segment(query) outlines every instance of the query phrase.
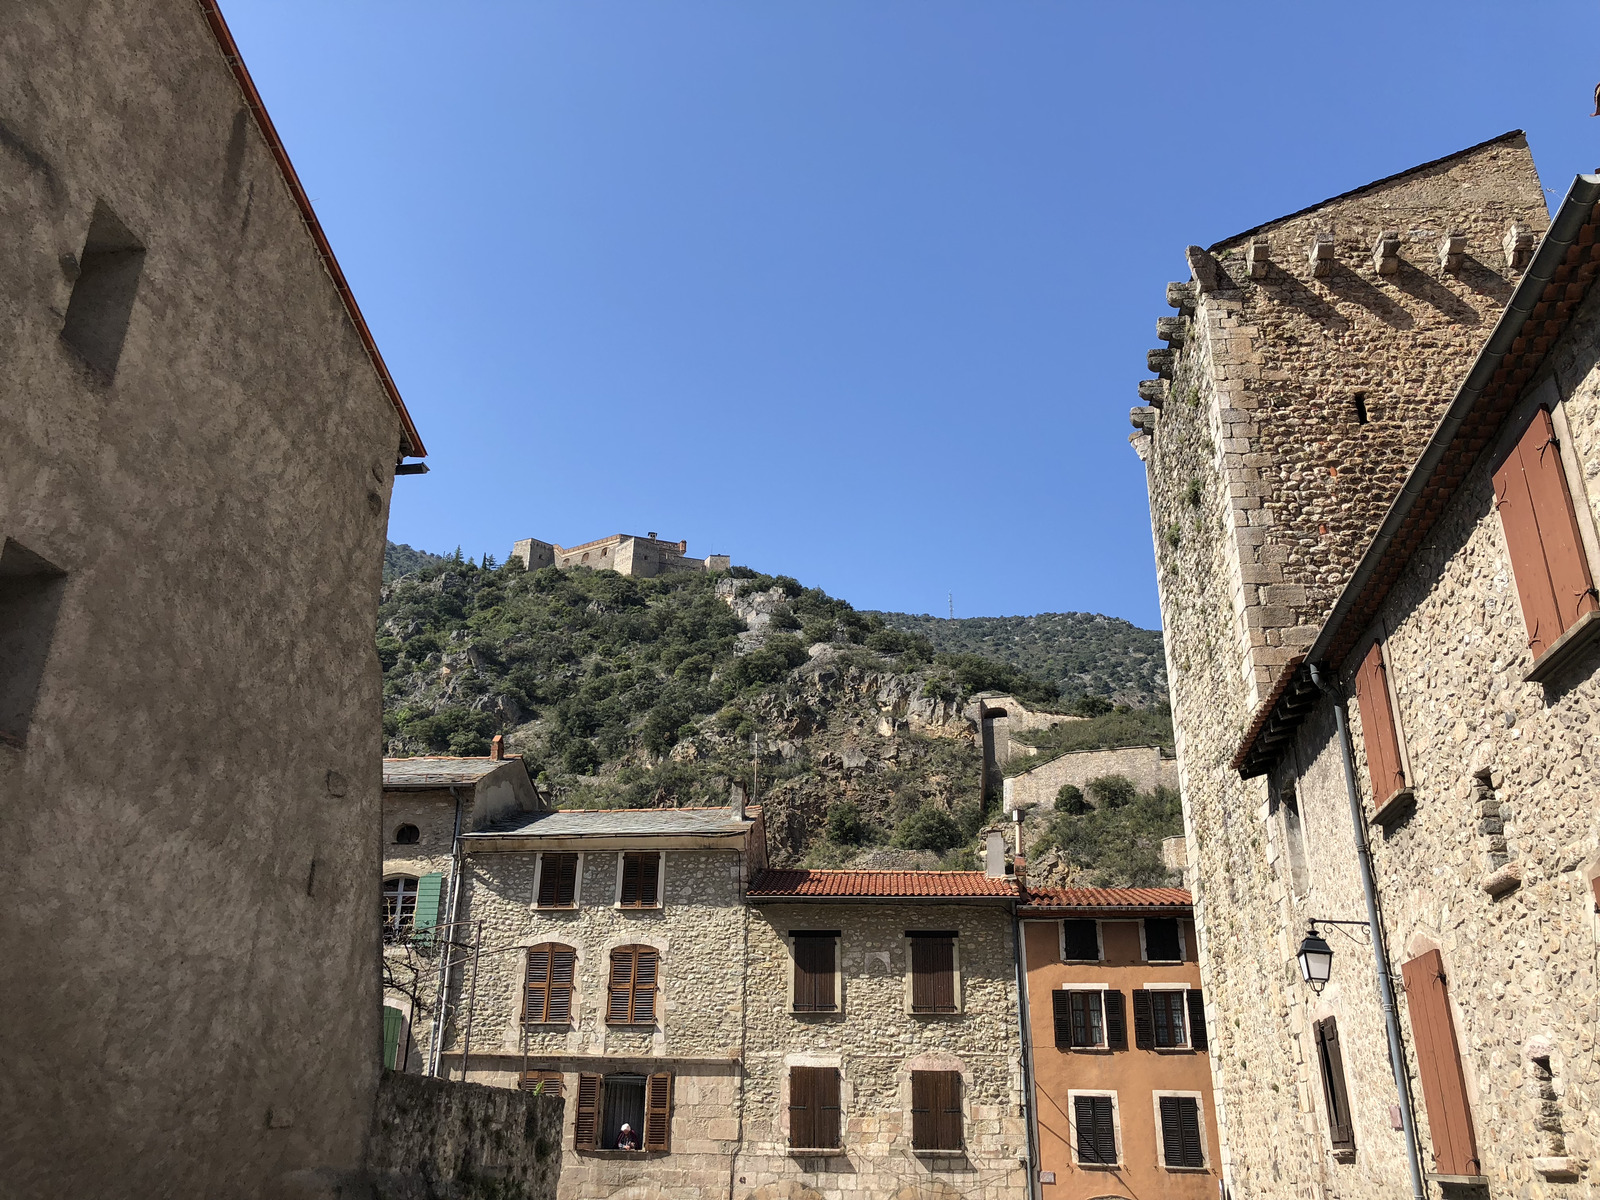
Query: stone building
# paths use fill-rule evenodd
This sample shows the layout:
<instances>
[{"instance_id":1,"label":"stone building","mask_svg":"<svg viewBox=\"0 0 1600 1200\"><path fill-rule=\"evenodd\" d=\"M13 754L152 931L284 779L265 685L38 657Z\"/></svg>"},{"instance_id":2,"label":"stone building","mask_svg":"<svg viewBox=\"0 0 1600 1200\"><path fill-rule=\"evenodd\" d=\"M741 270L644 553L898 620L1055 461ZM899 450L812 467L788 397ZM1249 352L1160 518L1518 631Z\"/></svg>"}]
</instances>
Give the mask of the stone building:
<instances>
[{"instance_id":1,"label":"stone building","mask_svg":"<svg viewBox=\"0 0 1600 1200\"><path fill-rule=\"evenodd\" d=\"M1587 351L1588 193L1576 188L1552 237L1538 180L1521 134L1509 134L1202 249L1189 248L1193 279L1167 292L1179 315L1157 322L1168 349L1153 352L1132 439L1147 469L1185 814L1187 879L1194 897L1225 1181L1233 1195L1395 1196L1483 1183L1529 1196L1570 1194L1580 1148L1592 1145L1587 1055L1594 1041L1570 1016L1571 997L1595 995L1587 874L1595 848L1594 817L1575 801L1587 762L1574 738L1591 705L1575 637L1554 651L1561 682L1544 685L1528 644L1549 632L1523 621L1525 565L1508 558L1494 482L1510 439L1526 434L1540 381L1554 377L1557 444L1575 495L1598 468L1586 457ZM1355 923L1335 944L1334 978L1320 995L1304 983L1294 958L1309 918ZM1353 760L1365 810L1352 826L1339 724L1352 689ZM1364 721L1371 722L1383 795L1372 805Z\"/></svg>"},{"instance_id":2,"label":"stone building","mask_svg":"<svg viewBox=\"0 0 1600 1200\"><path fill-rule=\"evenodd\" d=\"M530 538L515 542L510 556L521 560L528 571L553 566L563 569L585 566L598 570L609 569L624 575L648 577L684 571L705 572L726 571L730 566L730 556L713 554L703 559L688 558L686 541L669 542L658 539L655 532L643 536L619 534L571 547L566 547Z\"/></svg>"},{"instance_id":3,"label":"stone building","mask_svg":"<svg viewBox=\"0 0 1600 1200\"><path fill-rule=\"evenodd\" d=\"M869 1198L1021 1200L1029 1194L1012 912L1019 890L1011 875L967 872L766 870L749 887L751 914L746 943L748 982L743 1136L737 1160L737 1200L865 1200Z\"/></svg>"},{"instance_id":4,"label":"stone building","mask_svg":"<svg viewBox=\"0 0 1600 1200\"><path fill-rule=\"evenodd\" d=\"M1178 1200L1210 1200L1218 1194L1220 1155L1207 1055L1209 1044L1189 894L1178 888L1030 888L1020 914L1027 993L1026 1049L1034 1094L1039 1194L1047 1200L1158 1196Z\"/></svg>"},{"instance_id":5,"label":"stone building","mask_svg":"<svg viewBox=\"0 0 1600 1200\"><path fill-rule=\"evenodd\" d=\"M0 1158L8 1197L284 1196L303 1183L357 1172L369 1139L379 1085L378 885L371 856L379 809L380 672L372 642L391 489L401 458L423 454L422 443L212 0L13 0L0 27L0 358L6 366L0 442L0 829L13 891L0 942L9 969L0 1038Z\"/></svg>"}]
</instances>

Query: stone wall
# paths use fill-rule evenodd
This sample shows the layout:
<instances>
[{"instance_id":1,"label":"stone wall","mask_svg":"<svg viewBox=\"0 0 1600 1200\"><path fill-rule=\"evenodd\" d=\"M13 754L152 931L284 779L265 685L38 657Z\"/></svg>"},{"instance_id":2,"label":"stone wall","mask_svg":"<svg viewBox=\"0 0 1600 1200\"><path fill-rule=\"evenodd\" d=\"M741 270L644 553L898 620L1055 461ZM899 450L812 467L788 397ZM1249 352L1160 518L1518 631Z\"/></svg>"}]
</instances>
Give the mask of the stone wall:
<instances>
[{"instance_id":1,"label":"stone wall","mask_svg":"<svg viewBox=\"0 0 1600 1200\"><path fill-rule=\"evenodd\" d=\"M1091 779L1107 775L1122 775L1133 781L1141 791L1149 791L1158 786L1176 789L1179 781L1176 759L1165 755L1161 748L1152 746L1085 751L1065 754L1022 773L1006 778L1004 782L1004 810L1035 805L1048 809L1053 808L1058 790L1068 783L1082 788Z\"/></svg>"},{"instance_id":2,"label":"stone wall","mask_svg":"<svg viewBox=\"0 0 1600 1200\"><path fill-rule=\"evenodd\" d=\"M449 887L456 804L448 789L423 792L385 792L382 808L383 877L386 881L400 875L417 877L436 872L444 877L437 921L442 936L448 913ZM386 944L383 951L384 1004L400 1011L405 1017L397 1066L408 1073L424 1073L432 1041L442 948L434 944L409 942ZM396 831L405 823L416 826L419 837L415 844L396 844ZM464 797L463 823L469 819L471 796Z\"/></svg>"},{"instance_id":3,"label":"stone wall","mask_svg":"<svg viewBox=\"0 0 1600 1200\"><path fill-rule=\"evenodd\" d=\"M586 566L596 570L611 569L625 575L648 577L683 571L705 572L726 571L731 563L728 555L712 555L700 560L687 556L687 543L630 535L614 535L572 547L564 547L534 539L523 539L514 543L510 557L520 559L529 571L552 565L562 568Z\"/></svg>"},{"instance_id":4,"label":"stone wall","mask_svg":"<svg viewBox=\"0 0 1600 1200\"><path fill-rule=\"evenodd\" d=\"M773 905L752 911L746 967L749 988L743 1144L738 1155L736 1200L866 1200L882 1196L905 1200L952 1200L961 1195L993 1200L1021 1200L1027 1193L1018 1014L1011 918L1006 910L950 905L885 903L876 905ZM845 1154L835 1159L789 1156L786 1083L790 1065L838 1066L842 1079L842 1136ZM962 1072L966 1154L940 1159L912 1153L910 1142L910 1072L921 1068ZM957 1016L915 1016L907 1013L908 929L957 929L963 1011ZM843 1013L810 1017L789 1013L790 953L787 932L792 929L840 929Z\"/></svg>"}]
</instances>

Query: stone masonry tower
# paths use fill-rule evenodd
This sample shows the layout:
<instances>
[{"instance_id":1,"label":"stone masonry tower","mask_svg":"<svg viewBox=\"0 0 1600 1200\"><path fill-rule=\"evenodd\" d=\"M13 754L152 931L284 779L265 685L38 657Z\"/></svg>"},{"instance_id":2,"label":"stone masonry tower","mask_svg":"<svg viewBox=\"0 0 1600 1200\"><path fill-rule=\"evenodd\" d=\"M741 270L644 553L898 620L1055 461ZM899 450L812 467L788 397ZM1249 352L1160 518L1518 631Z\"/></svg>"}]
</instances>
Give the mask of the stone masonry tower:
<instances>
[{"instance_id":1,"label":"stone masonry tower","mask_svg":"<svg viewBox=\"0 0 1600 1200\"><path fill-rule=\"evenodd\" d=\"M1300 930L1288 928L1279 906L1283 886L1268 855L1266 784L1242 780L1230 764L1248 724L1290 661L1309 645L1507 299L1549 217L1525 138L1512 133L1293 213L1205 249L1189 247L1190 282L1169 284L1167 300L1179 313L1157 321L1157 334L1170 348L1151 351L1148 362L1159 378L1142 382L1131 442L1146 466L1188 845L1187 883L1194 893L1227 1184L1235 1197L1313 1194L1323 1149L1312 1137L1313 1076L1286 1030L1286 984Z\"/></svg>"}]
</instances>

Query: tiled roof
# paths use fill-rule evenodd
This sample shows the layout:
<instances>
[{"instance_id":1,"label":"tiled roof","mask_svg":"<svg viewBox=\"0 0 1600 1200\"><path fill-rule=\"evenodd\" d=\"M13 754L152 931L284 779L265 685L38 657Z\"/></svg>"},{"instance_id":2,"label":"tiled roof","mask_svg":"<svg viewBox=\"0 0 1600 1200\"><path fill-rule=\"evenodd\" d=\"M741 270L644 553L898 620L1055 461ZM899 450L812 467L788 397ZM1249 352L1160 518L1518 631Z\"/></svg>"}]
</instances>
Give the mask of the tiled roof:
<instances>
[{"instance_id":1,"label":"tiled roof","mask_svg":"<svg viewBox=\"0 0 1600 1200\"><path fill-rule=\"evenodd\" d=\"M758 806L748 807L746 820L736 819L730 807L721 806L713 808L671 808L571 810L521 814L468 835L469 838L515 836L575 838L594 836L686 835L726 834L743 832L752 828Z\"/></svg>"},{"instance_id":2,"label":"tiled roof","mask_svg":"<svg viewBox=\"0 0 1600 1200\"><path fill-rule=\"evenodd\" d=\"M928 897L1017 897L1018 889L1012 878L991 878L978 871L865 870L825 870L792 869L760 871L747 889L750 897L917 898Z\"/></svg>"},{"instance_id":3,"label":"tiled roof","mask_svg":"<svg viewBox=\"0 0 1600 1200\"><path fill-rule=\"evenodd\" d=\"M1114 908L1191 907L1191 896L1187 890L1179 888L1050 888L1028 887L1025 910L1071 908Z\"/></svg>"},{"instance_id":4,"label":"tiled roof","mask_svg":"<svg viewBox=\"0 0 1600 1200\"><path fill-rule=\"evenodd\" d=\"M485 757L410 757L406 758L386 758L383 762L383 787L388 788L446 787L454 784L461 785L474 784L487 775L510 764L520 762L518 758L496 759Z\"/></svg>"}]
</instances>

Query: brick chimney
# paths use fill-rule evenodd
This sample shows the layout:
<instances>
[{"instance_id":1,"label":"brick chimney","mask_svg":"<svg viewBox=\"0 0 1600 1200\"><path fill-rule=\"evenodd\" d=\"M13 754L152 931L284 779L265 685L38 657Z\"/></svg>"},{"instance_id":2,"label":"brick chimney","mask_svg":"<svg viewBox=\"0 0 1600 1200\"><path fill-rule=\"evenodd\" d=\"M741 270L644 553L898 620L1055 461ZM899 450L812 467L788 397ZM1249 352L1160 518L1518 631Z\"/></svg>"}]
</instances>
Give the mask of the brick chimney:
<instances>
[{"instance_id":1,"label":"brick chimney","mask_svg":"<svg viewBox=\"0 0 1600 1200\"><path fill-rule=\"evenodd\" d=\"M504 748L504 740L503 735L497 734L492 738L490 753L489 757L495 761L501 761L505 759Z\"/></svg>"}]
</instances>

